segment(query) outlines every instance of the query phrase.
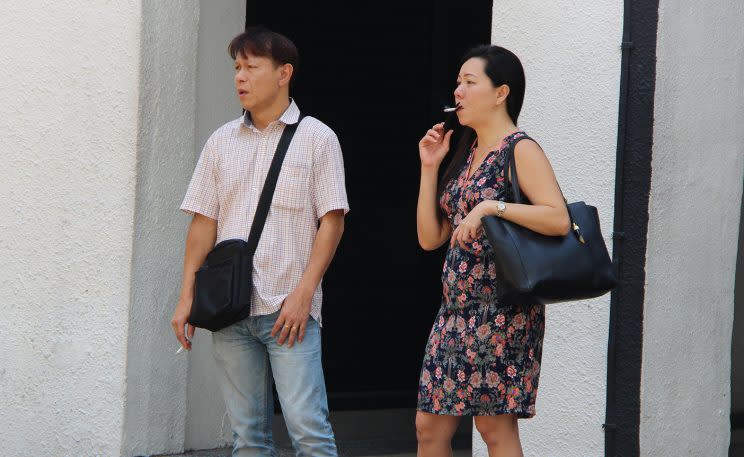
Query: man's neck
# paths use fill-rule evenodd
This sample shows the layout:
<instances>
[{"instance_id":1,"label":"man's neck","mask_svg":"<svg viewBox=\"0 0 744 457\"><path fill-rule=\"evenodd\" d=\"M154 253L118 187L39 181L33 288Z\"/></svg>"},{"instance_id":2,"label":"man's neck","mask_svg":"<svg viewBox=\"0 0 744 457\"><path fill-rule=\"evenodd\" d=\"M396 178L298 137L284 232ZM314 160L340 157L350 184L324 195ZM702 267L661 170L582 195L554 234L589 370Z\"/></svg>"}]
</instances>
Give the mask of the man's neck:
<instances>
[{"instance_id":1,"label":"man's neck","mask_svg":"<svg viewBox=\"0 0 744 457\"><path fill-rule=\"evenodd\" d=\"M262 131L270 124L280 118L290 105L290 100L288 96L286 97L279 97L276 102L273 103L264 109L259 109L250 111L251 122L257 129Z\"/></svg>"}]
</instances>

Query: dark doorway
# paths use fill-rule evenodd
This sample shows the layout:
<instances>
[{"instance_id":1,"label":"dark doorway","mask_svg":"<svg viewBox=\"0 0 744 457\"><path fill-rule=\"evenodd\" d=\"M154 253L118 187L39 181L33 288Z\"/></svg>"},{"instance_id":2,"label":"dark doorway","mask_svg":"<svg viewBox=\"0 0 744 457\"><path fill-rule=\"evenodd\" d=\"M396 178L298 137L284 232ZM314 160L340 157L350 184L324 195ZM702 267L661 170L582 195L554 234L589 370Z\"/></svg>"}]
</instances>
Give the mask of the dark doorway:
<instances>
[{"instance_id":1,"label":"dark doorway","mask_svg":"<svg viewBox=\"0 0 744 457\"><path fill-rule=\"evenodd\" d=\"M744 454L744 352L740 348L744 347L744 198L741 207L740 227L735 282L735 301L731 356L732 365L731 376L731 439L729 451L729 456L736 457Z\"/></svg>"},{"instance_id":2,"label":"dark doorway","mask_svg":"<svg viewBox=\"0 0 744 457\"><path fill-rule=\"evenodd\" d=\"M338 134L343 150L350 207L344 238L324 281L323 330L325 372L331 409L336 411L350 409L415 408L420 364L428 333L440 303L443 251L425 253L417 244L415 213L419 180L418 141L430 125L441 120L443 105L452 103L452 94L461 56L472 45L490 42L492 1L475 1L464 4L453 0L352 2L316 1L308 2L247 1L247 25L263 24L290 37L300 50L298 83L292 94L302 111L321 119Z\"/></svg>"}]
</instances>

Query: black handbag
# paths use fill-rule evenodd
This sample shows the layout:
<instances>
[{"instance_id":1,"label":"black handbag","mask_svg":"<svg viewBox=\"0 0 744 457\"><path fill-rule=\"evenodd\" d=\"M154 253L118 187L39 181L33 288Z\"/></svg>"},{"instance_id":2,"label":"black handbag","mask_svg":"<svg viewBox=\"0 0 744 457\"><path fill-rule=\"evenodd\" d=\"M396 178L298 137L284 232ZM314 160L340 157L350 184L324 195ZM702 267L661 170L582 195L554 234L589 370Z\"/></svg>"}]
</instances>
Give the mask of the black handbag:
<instances>
[{"instance_id":1,"label":"black handbag","mask_svg":"<svg viewBox=\"0 0 744 457\"><path fill-rule=\"evenodd\" d=\"M297 123L286 125L276 149L260 196L255 215L247 241L240 239L230 239L219 242L209 253L204 263L195 274L194 296L190 315L188 321L193 326L214 331L224 328L249 316L251 305L253 258L268 214L281 167L295 131L304 116L301 115Z\"/></svg>"},{"instance_id":2,"label":"black handbag","mask_svg":"<svg viewBox=\"0 0 744 457\"><path fill-rule=\"evenodd\" d=\"M540 234L524 227L495 216L482 217L483 226L491 247L490 254L494 260L499 282L496 293L501 302L519 304L545 304L586 299L600 296L611 290L617 283L616 273L601 233L597 209L582 202L566 203L572 227L566 236L549 236ZM514 157L515 144L526 137L522 137L509 144L504 167L510 172L513 203L530 204L522 195L519 186Z\"/></svg>"}]
</instances>

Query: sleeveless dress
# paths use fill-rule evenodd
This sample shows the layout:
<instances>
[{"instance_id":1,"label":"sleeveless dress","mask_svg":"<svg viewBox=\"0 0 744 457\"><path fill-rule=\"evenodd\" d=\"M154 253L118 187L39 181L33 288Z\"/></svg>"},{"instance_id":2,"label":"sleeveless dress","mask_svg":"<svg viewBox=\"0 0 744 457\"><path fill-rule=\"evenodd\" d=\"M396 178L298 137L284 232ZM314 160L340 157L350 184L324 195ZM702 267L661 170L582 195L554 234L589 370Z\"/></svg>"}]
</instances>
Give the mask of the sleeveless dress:
<instances>
[{"instance_id":1,"label":"sleeveless dress","mask_svg":"<svg viewBox=\"0 0 744 457\"><path fill-rule=\"evenodd\" d=\"M534 417L544 331L544 305L522 306L499 302L495 292L498 287L498 274L489 254L490 244L482 230L479 237L468 246L473 252L464 251L458 244L447 250L442 277L444 298L427 342L418 391L418 410L435 414L462 416L485 416L513 414L520 418ZM458 176L447 183L440 201L440 205L454 230L476 204L484 200L513 201L504 173L507 145L528 137L524 132L518 131L504 138L499 148L488 153L479 168L467 175L473 156L473 150Z\"/></svg>"}]
</instances>

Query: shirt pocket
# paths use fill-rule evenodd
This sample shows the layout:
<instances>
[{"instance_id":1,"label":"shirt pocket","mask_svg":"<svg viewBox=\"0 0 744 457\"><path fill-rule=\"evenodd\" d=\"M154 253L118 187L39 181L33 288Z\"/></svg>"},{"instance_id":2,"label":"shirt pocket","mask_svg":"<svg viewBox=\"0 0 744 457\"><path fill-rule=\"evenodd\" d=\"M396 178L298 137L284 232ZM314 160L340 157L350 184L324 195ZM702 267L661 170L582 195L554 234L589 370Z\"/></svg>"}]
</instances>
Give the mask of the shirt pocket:
<instances>
[{"instance_id":1,"label":"shirt pocket","mask_svg":"<svg viewBox=\"0 0 744 457\"><path fill-rule=\"evenodd\" d=\"M277 183L272 205L277 208L290 211L299 211L306 207L309 200L309 185L310 171L309 166L301 163L291 162L285 162L282 166Z\"/></svg>"}]
</instances>

